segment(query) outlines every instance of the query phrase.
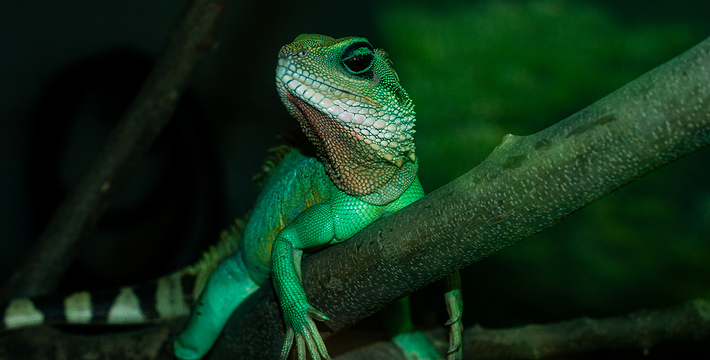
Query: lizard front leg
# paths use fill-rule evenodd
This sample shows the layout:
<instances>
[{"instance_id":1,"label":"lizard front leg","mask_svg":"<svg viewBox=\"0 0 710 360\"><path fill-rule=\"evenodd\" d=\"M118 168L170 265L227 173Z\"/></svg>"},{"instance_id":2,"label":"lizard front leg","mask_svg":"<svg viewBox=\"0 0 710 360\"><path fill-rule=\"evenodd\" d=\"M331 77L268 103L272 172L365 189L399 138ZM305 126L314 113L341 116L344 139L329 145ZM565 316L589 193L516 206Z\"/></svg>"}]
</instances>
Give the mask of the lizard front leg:
<instances>
[{"instance_id":1,"label":"lizard front leg","mask_svg":"<svg viewBox=\"0 0 710 360\"><path fill-rule=\"evenodd\" d=\"M299 360L306 360L305 348L306 346L314 359L330 359L327 350L313 320L328 321L327 316L314 308L308 303L301 281L300 273L302 249L329 243L335 237L331 207L326 203L319 203L305 210L280 232L273 244L271 258L271 265L273 282L283 313L286 326L286 337L281 354L281 359L285 359L288 355L295 338L297 345Z\"/></svg>"}]
</instances>

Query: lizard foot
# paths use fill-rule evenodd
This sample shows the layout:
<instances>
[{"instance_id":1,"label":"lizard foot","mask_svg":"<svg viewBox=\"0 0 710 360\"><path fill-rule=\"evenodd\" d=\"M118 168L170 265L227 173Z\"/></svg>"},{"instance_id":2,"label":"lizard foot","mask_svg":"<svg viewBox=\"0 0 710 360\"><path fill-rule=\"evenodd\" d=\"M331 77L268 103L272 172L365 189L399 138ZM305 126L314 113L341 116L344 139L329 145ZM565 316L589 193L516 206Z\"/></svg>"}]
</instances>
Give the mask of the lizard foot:
<instances>
[{"instance_id":1,"label":"lizard foot","mask_svg":"<svg viewBox=\"0 0 710 360\"><path fill-rule=\"evenodd\" d=\"M443 359L439 353L436 350L429 339L420 331L414 330L414 331L398 334L391 339L394 344L398 347L404 356L405 359L410 360L439 360Z\"/></svg>"},{"instance_id":2,"label":"lizard foot","mask_svg":"<svg viewBox=\"0 0 710 360\"><path fill-rule=\"evenodd\" d=\"M325 322L329 320L327 316L321 312L307 305L307 307L302 311L291 312L285 316L285 320L287 328L285 341L281 353L281 360L285 360L288 356L295 338L296 339L298 355L298 360L306 360L306 346L312 358L317 360L324 359L330 359L327 350L313 319Z\"/></svg>"}]
</instances>

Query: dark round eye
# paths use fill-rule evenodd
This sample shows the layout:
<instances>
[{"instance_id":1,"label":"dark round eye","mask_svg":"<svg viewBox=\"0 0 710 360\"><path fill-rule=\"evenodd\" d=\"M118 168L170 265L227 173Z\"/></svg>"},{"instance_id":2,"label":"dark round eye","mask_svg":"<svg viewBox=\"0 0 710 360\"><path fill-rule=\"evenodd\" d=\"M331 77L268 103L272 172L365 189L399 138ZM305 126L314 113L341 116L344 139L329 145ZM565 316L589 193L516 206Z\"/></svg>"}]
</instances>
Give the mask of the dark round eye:
<instances>
[{"instance_id":1,"label":"dark round eye","mask_svg":"<svg viewBox=\"0 0 710 360\"><path fill-rule=\"evenodd\" d=\"M372 54L358 54L343 60L343 63L347 70L354 74L360 74L366 71L370 68L372 64L373 58Z\"/></svg>"}]
</instances>

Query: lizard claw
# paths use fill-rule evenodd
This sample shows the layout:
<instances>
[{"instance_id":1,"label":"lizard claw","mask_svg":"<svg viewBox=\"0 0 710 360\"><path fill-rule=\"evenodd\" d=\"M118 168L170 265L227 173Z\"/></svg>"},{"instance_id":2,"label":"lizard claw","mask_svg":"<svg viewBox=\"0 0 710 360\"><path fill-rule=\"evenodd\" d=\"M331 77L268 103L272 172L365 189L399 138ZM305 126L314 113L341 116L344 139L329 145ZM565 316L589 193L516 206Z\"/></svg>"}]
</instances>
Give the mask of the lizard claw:
<instances>
[{"instance_id":1,"label":"lizard claw","mask_svg":"<svg viewBox=\"0 0 710 360\"><path fill-rule=\"evenodd\" d=\"M463 327L462 322L457 320L451 324L451 320L446 324L451 326L450 330L449 343L449 348L447 351L447 360L459 360L463 358L462 349L462 335Z\"/></svg>"},{"instance_id":2,"label":"lizard claw","mask_svg":"<svg viewBox=\"0 0 710 360\"><path fill-rule=\"evenodd\" d=\"M450 290L445 295L447 310L450 318L445 325L450 326L449 347L447 353L447 360L459 360L463 358L462 339L463 325L461 320L463 304L462 300L461 289L460 276L458 272L455 272L447 277L448 286Z\"/></svg>"},{"instance_id":3,"label":"lizard claw","mask_svg":"<svg viewBox=\"0 0 710 360\"><path fill-rule=\"evenodd\" d=\"M280 358L284 360L288 357L295 338L299 360L306 360L306 348L313 359L317 360L326 359L330 359L328 352L313 319L326 322L330 319L323 313L309 306L305 311L296 313L285 317L287 328L286 335Z\"/></svg>"},{"instance_id":4,"label":"lizard claw","mask_svg":"<svg viewBox=\"0 0 710 360\"><path fill-rule=\"evenodd\" d=\"M449 347L447 351L447 360L458 360L462 359L462 338L463 326L460 314L455 314L447 321L445 325L450 327L449 343Z\"/></svg>"}]
</instances>

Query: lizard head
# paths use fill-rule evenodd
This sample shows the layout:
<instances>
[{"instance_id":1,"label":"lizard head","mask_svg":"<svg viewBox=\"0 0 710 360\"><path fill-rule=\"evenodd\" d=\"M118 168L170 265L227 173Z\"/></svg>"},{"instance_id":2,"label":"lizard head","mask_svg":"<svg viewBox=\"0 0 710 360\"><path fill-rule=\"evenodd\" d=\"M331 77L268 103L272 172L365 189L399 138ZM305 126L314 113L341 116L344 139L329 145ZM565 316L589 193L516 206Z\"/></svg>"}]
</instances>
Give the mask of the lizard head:
<instances>
[{"instance_id":1,"label":"lizard head","mask_svg":"<svg viewBox=\"0 0 710 360\"><path fill-rule=\"evenodd\" d=\"M397 77L385 52L380 49L374 49L365 38L351 37L336 39L321 35L303 34L280 50L276 72L276 81L280 97L289 112L298 120L304 132L315 147L329 177L340 190L374 204L385 204L395 199L410 186L416 175L417 167L413 137L415 120L413 104L405 90L400 85Z\"/></svg>"}]
</instances>

